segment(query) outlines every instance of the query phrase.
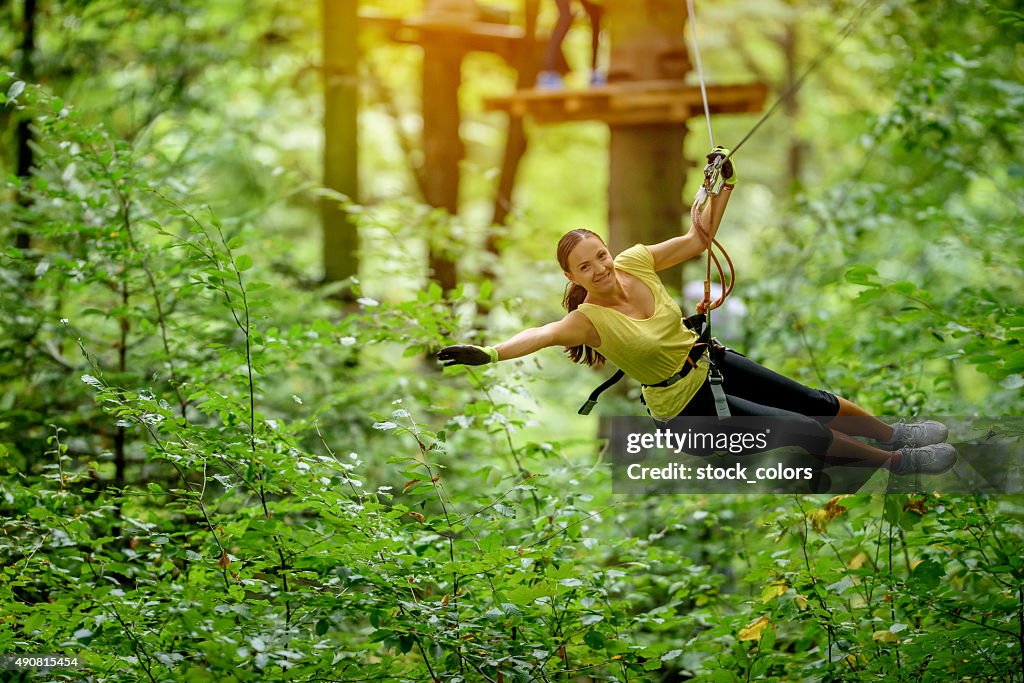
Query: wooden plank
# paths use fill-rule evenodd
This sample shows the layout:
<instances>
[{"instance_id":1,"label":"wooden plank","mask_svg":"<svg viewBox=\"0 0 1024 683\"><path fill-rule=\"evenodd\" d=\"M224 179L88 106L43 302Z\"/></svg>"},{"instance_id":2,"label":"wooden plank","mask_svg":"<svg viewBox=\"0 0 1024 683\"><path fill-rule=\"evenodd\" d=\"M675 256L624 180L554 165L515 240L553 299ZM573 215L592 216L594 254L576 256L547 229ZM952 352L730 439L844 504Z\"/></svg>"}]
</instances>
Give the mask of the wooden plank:
<instances>
[{"instance_id":1,"label":"wooden plank","mask_svg":"<svg viewBox=\"0 0 1024 683\"><path fill-rule=\"evenodd\" d=\"M361 27L381 29L392 42L420 45L444 45L449 48L457 47L464 52L477 51L495 53L511 63L518 63L526 45L532 45L535 54L542 55L547 45L547 38L534 37L528 41L524 27L513 25L477 21L463 22L430 17L404 18L365 13L360 15Z\"/></svg>"},{"instance_id":2,"label":"wooden plank","mask_svg":"<svg viewBox=\"0 0 1024 683\"><path fill-rule=\"evenodd\" d=\"M486 36L509 40L522 40L525 36L525 30L523 26L483 21L463 21L442 15L436 16L400 17L375 13L371 11L364 11L359 14L358 20L361 28L377 28L389 31L405 28L431 33L474 35Z\"/></svg>"},{"instance_id":3,"label":"wooden plank","mask_svg":"<svg viewBox=\"0 0 1024 683\"><path fill-rule=\"evenodd\" d=\"M492 111L507 111L520 116L530 115L537 123L553 123L588 120L598 120L613 125L668 123L682 122L704 109L699 87L686 85L676 81L640 81L615 83L583 90L520 90L509 96L484 99L484 109ZM760 83L716 85L708 87L709 108L713 114L761 112L767 95L767 87Z\"/></svg>"},{"instance_id":4,"label":"wooden plank","mask_svg":"<svg viewBox=\"0 0 1024 683\"><path fill-rule=\"evenodd\" d=\"M442 33L446 35L471 35L513 41L523 40L525 36L525 31L523 27L513 25L479 22L471 22L467 23L441 20L433 18L423 17L404 20L404 26L423 32Z\"/></svg>"}]
</instances>

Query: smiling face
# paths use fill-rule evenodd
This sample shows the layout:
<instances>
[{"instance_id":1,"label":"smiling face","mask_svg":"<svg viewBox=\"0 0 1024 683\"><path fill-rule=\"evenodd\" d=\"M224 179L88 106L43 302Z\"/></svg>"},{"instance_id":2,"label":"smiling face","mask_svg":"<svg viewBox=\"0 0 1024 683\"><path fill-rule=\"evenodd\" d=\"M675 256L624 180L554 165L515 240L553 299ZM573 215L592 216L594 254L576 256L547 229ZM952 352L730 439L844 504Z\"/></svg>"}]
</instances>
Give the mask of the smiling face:
<instances>
[{"instance_id":1,"label":"smiling face","mask_svg":"<svg viewBox=\"0 0 1024 683\"><path fill-rule=\"evenodd\" d=\"M615 286L615 270L612 257L607 247L601 239L595 236L588 236L577 243L568 256L568 270L565 274L569 280L584 287L589 292L596 292L612 290Z\"/></svg>"}]
</instances>

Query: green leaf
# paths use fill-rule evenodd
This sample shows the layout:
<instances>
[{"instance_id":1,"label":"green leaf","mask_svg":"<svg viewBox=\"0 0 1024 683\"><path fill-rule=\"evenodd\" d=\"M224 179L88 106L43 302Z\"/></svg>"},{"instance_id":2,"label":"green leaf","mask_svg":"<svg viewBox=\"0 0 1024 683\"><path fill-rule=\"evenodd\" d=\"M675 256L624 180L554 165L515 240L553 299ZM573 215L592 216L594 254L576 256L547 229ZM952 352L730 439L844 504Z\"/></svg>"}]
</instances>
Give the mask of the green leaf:
<instances>
[{"instance_id":1,"label":"green leaf","mask_svg":"<svg viewBox=\"0 0 1024 683\"><path fill-rule=\"evenodd\" d=\"M877 275L877 271L872 267L864 265L855 265L847 270L844 276L845 280L849 283L870 286L875 286L878 284L873 280Z\"/></svg>"},{"instance_id":2,"label":"green leaf","mask_svg":"<svg viewBox=\"0 0 1024 683\"><path fill-rule=\"evenodd\" d=\"M315 627L315 631L319 636L323 636L329 631L330 627L330 622L326 619L321 619L317 621Z\"/></svg>"},{"instance_id":3,"label":"green leaf","mask_svg":"<svg viewBox=\"0 0 1024 683\"><path fill-rule=\"evenodd\" d=\"M14 81L7 91L7 97L8 101L16 99L25 89L26 85L24 81Z\"/></svg>"},{"instance_id":4,"label":"green leaf","mask_svg":"<svg viewBox=\"0 0 1024 683\"><path fill-rule=\"evenodd\" d=\"M913 283L908 281L900 281L890 285L893 292L907 296L913 295L917 289Z\"/></svg>"},{"instance_id":5,"label":"green leaf","mask_svg":"<svg viewBox=\"0 0 1024 683\"><path fill-rule=\"evenodd\" d=\"M482 281L480 288L478 299L482 301L486 301L489 300L493 291L493 283L490 279Z\"/></svg>"},{"instance_id":6,"label":"green leaf","mask_svg":"<svg viewBox=\"0 0 1024 683\"><path fill-rule=\"evenodd\" d=\"M243 272L251 268L253 264L252 258L249 255L243 254L238 256L235 260L235 267L238 272Z\"/></svg>"},{"instance_id":7,"label":"green leaf","mask_svg":"<svg viewBox=\"0 0 1024 683\"><path fill-rule=\"evenodd\" d=\"M1006 359L1005 364L1005 371L1008 373L1018 373L1024 371L1024 350L1020 350L1010 354Z\"/></svg>"},{"instance_id":8,"label":"green leaf","mask_svg":"<svg viewBox=\"0 0 1024 683\"><path fill-rule=\"evenodd\" d=\"M511 603L502 603L501 607L506 616L512 617L513 616L522 616L522 612L515 604Z\"/></svg>"},{"instance_id":9,"label":"green leaf","mask_svg":"<svg viewBox=\"0 0 1024 683\"><path fill-rule=\"evenodd\" d=\"M585 634L583 639L584 643L593 649L598 650L605 648L605 637L598 630L590 630Z\"/></svg>"},{"instance_id":10,"label":"green leaf","mask_svg":"<svg viewBox=\"0 0 1024 683\"><path fill-rule=\"evenodd\" d=\"M906 498L903 496L891 495L887 495L884 499L883 516L884 520L890 524L895 525L899 524L902 511L902 501Z\"/></svg>"},{"instance_id":11,"label":"green leaf","mask_svg":"<svg viewBox=\"0 0 1024 683\"><path fill-rule=\"evenodd\" d=\"M516 513L515 509L500 503L496 503L493 509L499 514L507 518L516 518Z\"/></svg>"},{"instance_id":12,"label":"green leaf","mask_svg":"<svg viewBox=\"0 0 1024 683\"><path fill-rule=\"evenodd\" d=\"M827 586L826 588L830 593L841 594L846 590L854 586L854 579L850 576L845 576L838 581Z\"/></svg>"},{"instance_id":13,"label":"green leaf","mask_svg":"<svg viewBox=\"0 0 1024 683\"><path fill-rule=\"evenodd\" d=\"M939 563L930 558L926 558L915 566L911 573L910 581L917 584L920 587L928 589L934 589L940 584L941 580L945 575L945 570Z\"/></svg>"},{"instance_id":14,"label":"green leaf","mask_svg":"<svg viewBox=\"0 0 1024 683\"><path fill-rule=\"evenodd\" d=\"M856 299L857 303L868 303L876 300L882 297L884 293L884 290L877 288L864 289L859 293Z\"/></svg>"}]
</instances>

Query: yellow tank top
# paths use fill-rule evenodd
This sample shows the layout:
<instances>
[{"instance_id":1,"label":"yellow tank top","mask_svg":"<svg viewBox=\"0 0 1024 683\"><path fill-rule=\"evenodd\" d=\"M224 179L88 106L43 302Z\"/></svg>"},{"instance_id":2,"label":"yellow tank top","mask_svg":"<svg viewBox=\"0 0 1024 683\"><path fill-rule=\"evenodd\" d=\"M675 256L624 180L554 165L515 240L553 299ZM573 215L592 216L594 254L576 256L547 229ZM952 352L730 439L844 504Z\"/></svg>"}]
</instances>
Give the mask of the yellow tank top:
<instances>
[{"instance_id":1,"label":"yellow tank top","mask_svg":"<svg viewBox=\"0 0 1024 683\"><path fill-rule=\"evenodd\" d=\"M628 375L643 384L656 384L679 372L698 336L683 324L680 309L668 293L654 269L654 259L646 245L638 244L619 254L614 261L616 267L636 277L648 287L654 295L655 304L653 316L646 319L633 319L614 309L584 302L577 309L595 325L601 339L598 351ZM677 415L689 402L706 379L708 371L707 361L702 359L682 380L669 387L643 387L643 395L652 416L658 419L668 419Z\"/></svg>"}]
</instances>

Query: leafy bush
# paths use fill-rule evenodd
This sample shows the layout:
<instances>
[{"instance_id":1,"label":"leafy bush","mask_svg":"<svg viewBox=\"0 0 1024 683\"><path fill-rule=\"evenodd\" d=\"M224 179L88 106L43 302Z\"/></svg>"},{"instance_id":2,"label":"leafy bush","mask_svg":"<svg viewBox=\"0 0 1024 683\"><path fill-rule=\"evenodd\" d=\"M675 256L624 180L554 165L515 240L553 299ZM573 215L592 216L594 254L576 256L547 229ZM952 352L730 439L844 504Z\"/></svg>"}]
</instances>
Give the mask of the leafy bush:
<instances>
[{"instance_id":1,"label":"leafy bush","mask_svg":"<svg viewBox=\"0 0 1024 683\"><path fill-rule=\"evenodd\" d=\"M261 231L252 213L222 217L203 205L195 167L183 169L157 136L120 141L35 85L13 85L5 99L36 126L39 168L32 178L10 177L2 231L31 235L31 249L7 248L0 263L4 334L0 338L0 457L6 476L0 483L3 624L0 651L78 653L83 670L50 672L52 678L99 680L671 681L676 680L1023 680L1024 583L1022 507L1017 497L883 496L613 496L599 444L595 439L535 438L529 364L479 370L425 367L424 354L466 334L477 303L493 295L487 286L466 287L445 298L435 286L400 301L376 301L351 282L361 299L349 307L265 255L290 254L291 243ZM983 242L956 247L985 267L965 268L961 281L930 267L900 278L890 250L936 265L950 241L921 242L929 226L955 224L975 203L966 194L931 208L927 192L898 207L886 185L865 180L848 189L848 203L808 200L795 234L828 236L819 242L828 269L759 280L749 291L784 314L750 321L749 341L763 353L787 359L784 370L861 390L868 401L897 413L943 408L1007 416L1020 408L1019 294L1012 283L986 283L988 267L1014 274L1015 217L994 208ZM402 236L403 222L423 208L353 207L363 227ZM877 133L883 144L929 118L908 93ZM793 242L767 253L773 268L806 261L807 246ZM981 384L986 397L970 406L957 383ZM819 305L796 310L785 307L795 288ZM982 370L965 380L958 360ZM898 218L913 229L886 232Z\"/></svg>"}]
</instances>

